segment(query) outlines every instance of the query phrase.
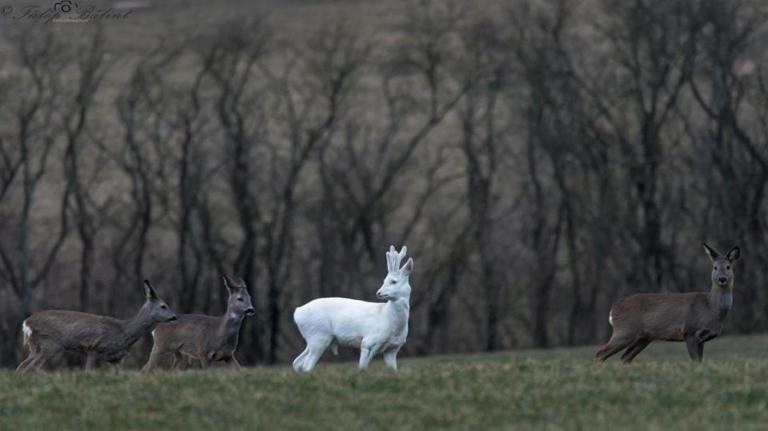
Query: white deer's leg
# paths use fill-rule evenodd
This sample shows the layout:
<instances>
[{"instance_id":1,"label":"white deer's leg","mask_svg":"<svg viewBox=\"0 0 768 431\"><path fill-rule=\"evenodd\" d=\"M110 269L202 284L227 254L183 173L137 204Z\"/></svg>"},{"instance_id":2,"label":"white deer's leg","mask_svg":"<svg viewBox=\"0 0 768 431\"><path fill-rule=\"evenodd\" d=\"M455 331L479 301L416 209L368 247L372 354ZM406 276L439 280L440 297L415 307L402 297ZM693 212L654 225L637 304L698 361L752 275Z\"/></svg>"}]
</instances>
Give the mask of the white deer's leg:
<instances>
[{"instance_id":1,"label":"white deer's leg","mask_svg":"<svg viewBox=\"0 0 768 431\"><path fill-rule=\"evenodd\" d=\"M302 353L298 356L297 356L293 362L293 366L294 370L299 371L301 371L304 362L306 358L310 351L309 346L307 346Z\"/></svg>"},{"instance_id":2,"label":"white deer's leg","mask_svg":"<svg viewBox=\"0 0 768 431\"><path fill-rule=\"evenodd\" d=\"M371 361L377 350L377 346L363 344L361 347L361 351L359 360L359 364L358 368L362 370L367 368Z\"/></svg>"},{"instance_id":3,"label":"white deer's leg","mask_svg":"<svg viewBox=\"0 0 768 431\"><path fill-rule=\"evenodd\" d=\"M314 339L308 340L308 344L309 352L306 358L304 359L302 369L307 372L312 370L315 366L324 352L332 341L331 337L319 337Z\"/></svg>"},{"instance_id":4,"label":"white deer's leg","mask_svg":"<svg viewBox=\"0 0 768 431\"><path fill-rule=\"evenodd\" d=\"M396 371L397 371L397 364L396 357L399 350L397 349L395 350L391 350L385 353L384 352L383 358L386 366Z\"/></svg>"}]
</instances>

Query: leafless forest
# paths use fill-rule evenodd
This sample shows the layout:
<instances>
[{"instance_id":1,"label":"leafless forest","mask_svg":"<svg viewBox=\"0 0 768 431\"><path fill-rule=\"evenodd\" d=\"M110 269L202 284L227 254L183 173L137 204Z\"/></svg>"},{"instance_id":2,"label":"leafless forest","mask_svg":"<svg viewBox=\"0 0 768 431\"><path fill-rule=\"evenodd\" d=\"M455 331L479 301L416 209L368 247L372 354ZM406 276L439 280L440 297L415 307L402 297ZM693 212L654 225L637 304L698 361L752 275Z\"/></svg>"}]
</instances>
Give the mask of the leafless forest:
<instances>
[{"instance_id":1,"label":"leafless forest","mask_svg":"<svg viewBox=\"0 0 768 431\"><path fill-rule=\"evenodd\" d=\"M332 13L295 31L267 11L174 34L143 35L142 49L129 49L131 33L118 33L112 24L3 23L0 56L0 365L13 366L21 356L20 323L32 310L64 308L128 318L142 302L141 280L149 278L175 311L220 314L227 297L219 277L223 272L245 279L258 312L243 328L239 357L245 364L287 362L304 348L292 320L293 308L318 296L347 296L371 301L386 272L384 253L390 244L407 244L415 262L408 355L583 344L605 341L610 303L632 292L707 290L710 264L700 244L704 239L724 250L738 243L744 251L736 274L735 301L725 333L748 333L768 330L768 291L761 256L768 256L768 56L765 24L768 8L762 0L654 0L610 1L523 0L506 2L393 2L387 19L362 24L344 11L348 2L326 2ZM143 362L147 342L135 349Z\"/></svg>"}]
</instances>

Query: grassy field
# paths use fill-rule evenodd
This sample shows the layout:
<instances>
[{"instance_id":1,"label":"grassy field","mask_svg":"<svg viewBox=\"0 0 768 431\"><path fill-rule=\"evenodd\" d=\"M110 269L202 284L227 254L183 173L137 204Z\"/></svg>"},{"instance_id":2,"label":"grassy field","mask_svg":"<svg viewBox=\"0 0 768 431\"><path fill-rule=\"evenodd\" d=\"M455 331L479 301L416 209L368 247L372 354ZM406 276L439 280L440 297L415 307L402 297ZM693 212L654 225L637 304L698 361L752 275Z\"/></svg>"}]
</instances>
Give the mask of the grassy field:
<instances>
[{"instance_id":1,"label":"grassy field","mask_svg":"<svg viewBox=\"0 0 768 431\"><path fill-rule=\"evenodd\" d=\"M0 430L45 429L118 429L253 430L334 429L338 430L415 429L659 429L765 429L768 417L768 336L721 338L706 345L704 364L689 364L683 343L656 344L640 355L634 364L626 368L615 361L600 366L591 362L593 348L564 349L402 360L397 375L384 368L380 360L369 370L360 374L352 364L322 364L310 375L298 375L287 367L257 367L238 372L229 370L166 372L146 375L133 371L118 373L107 370L91 374L69 371L17 377L9 369L0 373Z\"/></svg>"}]
</instances>

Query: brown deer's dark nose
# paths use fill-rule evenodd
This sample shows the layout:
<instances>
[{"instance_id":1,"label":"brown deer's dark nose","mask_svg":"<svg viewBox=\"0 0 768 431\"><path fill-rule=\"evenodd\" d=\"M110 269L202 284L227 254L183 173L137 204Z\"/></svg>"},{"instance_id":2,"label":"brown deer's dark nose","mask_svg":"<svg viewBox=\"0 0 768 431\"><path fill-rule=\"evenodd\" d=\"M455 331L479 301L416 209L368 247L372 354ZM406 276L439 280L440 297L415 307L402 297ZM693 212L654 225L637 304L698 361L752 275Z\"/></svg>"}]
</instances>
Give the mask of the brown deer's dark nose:
<instances>
[{"instance_id":1,"label":"brown deer's dark nose","mask_svg":"<svg viewBox=\"0 0 768 431\"><path fill-rule=\"evenodd\" d=\"M718 283L722 285L726 284L727 282L727 278L723 277L719 277L721 278L718 278Z\"/></svg>"}]
</instances>

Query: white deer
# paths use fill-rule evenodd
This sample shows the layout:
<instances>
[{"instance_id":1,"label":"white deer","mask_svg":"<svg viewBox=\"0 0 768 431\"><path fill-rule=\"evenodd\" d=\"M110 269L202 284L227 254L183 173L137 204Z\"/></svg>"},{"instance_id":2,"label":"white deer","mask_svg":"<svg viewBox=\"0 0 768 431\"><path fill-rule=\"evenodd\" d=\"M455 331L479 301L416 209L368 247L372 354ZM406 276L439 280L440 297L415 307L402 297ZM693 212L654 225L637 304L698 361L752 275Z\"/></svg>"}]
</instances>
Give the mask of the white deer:
<instances>
[{"instance_id":1,"label":"white deer","mask_svg":"<svg viewBox=\"0 0 768 431\"><path fill-rule=\"evenodd\" d=\"M407 249L404 245L399 254L392 245L388 252L386 253L388 273L376 295L387 303L368 302L346 298L319 298L297 308L294 313L294 320L307 344L306 349L293 361L293 366L296 371L311 371L329 345L333 345L334 354L339 346L360 348L359 369L366 369L374 355L381 352L386 365L397 371L396 355L406 341L408 331L410 288L409 278L414 266L412 257L400 269L400 262L406 255Z\"/></svg>"}]
</instances>

